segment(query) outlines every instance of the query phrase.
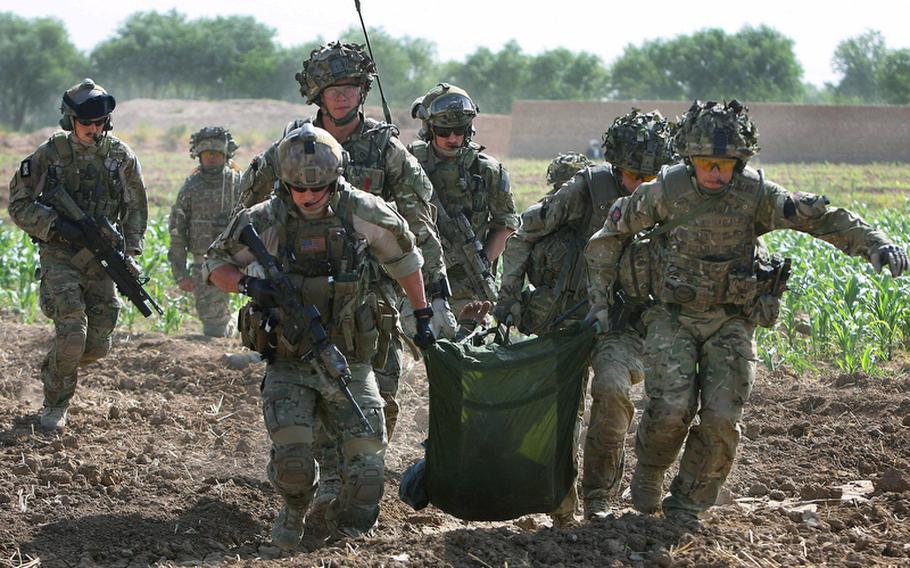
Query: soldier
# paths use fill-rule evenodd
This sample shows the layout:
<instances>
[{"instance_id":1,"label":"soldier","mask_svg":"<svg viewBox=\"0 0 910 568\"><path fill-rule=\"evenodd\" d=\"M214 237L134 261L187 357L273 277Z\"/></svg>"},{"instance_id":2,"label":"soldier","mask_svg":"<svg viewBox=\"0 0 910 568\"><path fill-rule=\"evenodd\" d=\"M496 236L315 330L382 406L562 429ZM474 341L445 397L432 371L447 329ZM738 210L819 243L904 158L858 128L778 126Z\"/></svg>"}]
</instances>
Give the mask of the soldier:
<instances>
[{"instance_id":1,"label":"soldier","mask_svg":"<svg viewBox=\"0 0 910 568\"><path fill-rule=\"evenodd\" d=\"M286 132L310 121L329 132L351 156L344 175L352 185L396 204L398 212L406 219L425 260L423 274L434 311L434 329L455 329L456 321L446 301L448 285L442 251L430 206L432 186L424 171L399 140L397 127L364 117L363 105L375 75L375 65L360 45L333 41L312 51L301 72L294 75L307 102L320 107L314 119L292 121L286 128ZM384 311L380 352L386 352L385 363L375 369L385 406L386 426L391 439L399 410L396 398L401 373L402 353L397 310L398 295L393 282L376 270L382 287L381 307ZM268 198L277 182L277 142L255 159L243 175L241 203L246 207ZM331 484L324 484L324 490L329 490Z\"/></svg>"},{"instance_id":2,"label":"soldier","mask_svg":"<svg viewBox=\"0 0 910 568\"><path fill-rule=\"evenodd\" d=\"M697 522L698 514L713 505L732 464L740 436L738 424L753 384L756 356L755 325L771 326L776 318L786 262L764 262L757 253L759 235L778 229L793 229L821 238L849 254L866 258L879 272L886 264L895 278L907 268L907 253L854 214L842 208L830 208L825 197L788 191L745 164L759 151L756 131L743 106L735 100L725 104L696 101L682 119L673 143L686 162L663 169L657 179L613 204L603 228L592 238L587 251L593 316L607 318L609 299L601 293L616 279L617 263L625 241L632 235L657 226L649 235L655 261L650 280L650 294L657 300L642 316L647 328L644 350L647 369L645 388L650 400L637 429L635 450L638 460L631 484L633 505L640 511L649 514L660 508L664 475L686 441L678 472L663 503L664 515L687 524ZM689 428L697 411L699 422Z\"/></svg>"},{"instance_id":3,"label":"soldier","mask_svg":"<svg viewBox=\"0 0 910 568\"><path fill-rule=\"evenodd\" d=\"M420 140L409 145L408 150L417 158L433 184L433 199L438 211L438 225L446 256L454 310L458 311L469 302L478 298L492 302L496 300L495 277L495 262L504 249L508 238L520 225L511 191L508 172L497 160L483 152L484 147L472 141L474 130L472 123L479 109L463 89L444 83L439 83L425 95L416 99L411 108L412 117L423 121L419 134ZM473 248L466 252L464 244L472 240ZM448 338L454 337L454 330L445 330Z\"/></svg>"},{"instance_id":4,"label":"soldier","mask_svg":"<svg viewBox=\"0 0 910 568\"><path fill-rule=\"evenodd\" d=\"M435 340L429 326L433 311L426 303L421 273L422 257L404 219L380 198L353 189L341 175L347 155L329 133L307 122L284 137L278 147L280 186L275 197L238 213L211 247L206 257L206 279L226 292L240 292L253 298L240 331L247 346L264 354L269 361L262 389L263 416L272 444L268 476L285 503L271 532L275 545L292 550L301 538L304 518L319 483L319 466L314 459L313 444L317 415L343 440L342 488L325 513L326 524L335 536L364 534L375 525L383 490L385 435L382 401L370 363L376 352L380 315L363 254L369 251L404 290L415 311L418 346L427 347ZM328 339L346 355L352 376L348 386L374 431L366 430L337 385L300 358L315 349L308 337L293 345L284 336L286 312L275 311L277 290L271 281L240 272L254 261L249 249L240 242L240 232L250 224L262 235L262 240L299 292L300 303L316 305L330 334Z\"/></svg>"},{"instance_id":5,"label":"soldier","mask_svg":"<svg viewBox=\"0 0 910 568\"><path fill-rule=\"evenodd\" d=\"M587 301L587 286L582 252L587 239L602 225L610 204L618 197L631 194L646 180L652 179L662 166L675 159L668 146L672 126L657 112L644 113L635 109L615 120L602 137L605 165L584 168L553 194L523 213L522 227L509 245L504 262L500 300L493 312L501 323L510 318L524 333L541 333L553 329L553 319L575 308L563 325L582 319L584 312L577 312ZM627 312L601 328L592 358L593 376L591 414L584 449L584 474L582 480L585 519L605 518L619 493L624 460L623 440L634 414L630 393L632 385L642 380L640 327L634 314ZM573 522L575 503L567 500L553 516L557 526ZM523 291L525 275L535 287L532 292Z\"/></svg>"},{"instance_id":6,"label":"soldier","mask_svg":"<svg viewBox=\"0 0 910 568\"><path fill-rule=\"evenodd\" d=\"M106 218L122 232L125 254L136 257L142 252L147 221L147 195L138 158L126 144L108 133L112 129L111 114L116 105L114 97L89 78L65 91L62 101L60 126L65 130L54 134L21 163L10 184L9 217L38 243L40 260L40 305L43 313L55 322L55 339L41 366L44 400L40 423L45 430L60 431L66 426L68 405L76 390L78 367L103 358L111 349L111 333L116 324L120 306L113 282L87 248L79 224L62 216L42 202L42 192L60 183L81 209L98 222Z\"/></svg>"},{"instance_id":7,"label":"soldier","mask_svg":"<svg viewBox=\"0 0 910 568\"><path fill-rule=\"evenodd\" d=\"M168 256L173 276L181 290L193 293L198 314L203 323L203 333L208 336L225 337L232 334L229 296L217 288L202 281L202 264L206 250L218 235L223 231L238 200L240 185L240 173L231 160L238 147L230 133L222 127L205 127L190 136L190 157L200 161L200 165L185 181L179 192L169 218L170 245ZM187 269L187 252L193 253L193 262Z\"/></svg>"}]
</instances>

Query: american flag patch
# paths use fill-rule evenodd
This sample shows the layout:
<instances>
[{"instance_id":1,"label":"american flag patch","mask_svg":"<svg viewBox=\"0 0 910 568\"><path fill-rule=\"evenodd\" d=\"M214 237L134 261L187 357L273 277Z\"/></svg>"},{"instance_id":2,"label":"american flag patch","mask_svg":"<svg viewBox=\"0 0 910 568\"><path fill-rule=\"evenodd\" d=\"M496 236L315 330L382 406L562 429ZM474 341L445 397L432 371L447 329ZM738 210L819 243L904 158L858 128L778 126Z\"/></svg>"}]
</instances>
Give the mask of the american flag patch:
<instances>
[{"instance_id":1,"label":"american flag patch","mask_svg":"<svg viewBox=\"0 0 910 568\"><path fill-rule=\"evenodd\" d=\"M300 241L300 250L305 253L321 253L326 251L326 238L323 236L318 236L316 237L302 238Z\"/></svg>"}]
</instances>

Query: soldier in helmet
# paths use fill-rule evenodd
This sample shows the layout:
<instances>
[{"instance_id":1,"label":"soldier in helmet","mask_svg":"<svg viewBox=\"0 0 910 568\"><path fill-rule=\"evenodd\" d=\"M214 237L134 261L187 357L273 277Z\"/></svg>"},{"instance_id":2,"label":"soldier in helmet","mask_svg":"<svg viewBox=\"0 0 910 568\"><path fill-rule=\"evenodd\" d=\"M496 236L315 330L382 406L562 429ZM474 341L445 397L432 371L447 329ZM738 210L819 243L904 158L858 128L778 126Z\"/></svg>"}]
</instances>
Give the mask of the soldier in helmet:
<instances>
[{"instance_id":1,"label":"soldier in helmet","mask_svg":"<svg viewBox=\"0 0 910 568\"><path fill-rule=\"evenodd\" d=\"M301 537L305 515L317 489L321 470L314 457L314 427L319 417L343 441L342 487L325 512L326 523L334 535L357 535L369 531L376 523L383 488L385 435L382 400L370 362L376 353L380 315L376 290L372 285L363 254L370 253L402 288L415 312L418 346L429 347L434 340L430 327L431 309L427 306L421 273L422 257L405 220L381 198L353 189L341 175L347 155L328 132L308 122L287 134L277 147L279 188L272 198L237 213L208 251L205 268L207 280L227 292L239 292L253 298L245 309L241 332L245 345L263 354L268 361L262 392L264 419L272 445L267 475L285 502L272 531L273 543L285 549L295 548ZM330 338L346 357L353 377L348 386L374 431L366 430L339 388L301 358L314 348L307 338L293 345L282 336L285 313L275 309L277 292L271 281L244 272L254 259L247 247L240 242L240 232L250 224L261 234L262 240L298 291L300 303L316 305Z\"/></svg>"},{"instance_id":2,"label":"soldier in helmet","mask_svg":"<svg viewBox=\"0 0 910 568\"><path fill-rule=\"evenodd\" d=\"M43 313L55 322L55 339L41 366L40 376L44 386L44 405L39 424L46 430L61 430L66 426L68 406L76 388L79 367L104 357L111 349L111 335L121 306L113 282L86 247L81 230L76 223L61 216L42 202L42 191L61 183L79 207L98 222L105 217L122 233L126 255L137 256L142 252L147 221L147 196L138 158L126 144L108 133L112 128L111 116L116 104L113 96L89 78L65 91L62 99L60 124L64 131L55 133L22 162L10 184L9 217L38 243L40 259L40 305Z\"/></svg>"},{"instance_id":3,"label":"soldier in helmet","mask_svg":"<svg viewBox=\"0 0 910 568\"><path fill-rule=\"evenodd\" d=\"M584 317L583 307L588 296L582 251L588 238L602 226L610 204L618 197L632 194L646 180L653 179L662 166L673 162L675 157L668 146L673 126L656 111L647 113L635 109L615 120L602 136L605 164L584 168L553 194L523 213L522 227L510 242L504 263L500 299L493 312L500 322L511 320L524 333L541 333L553 329L553 320L568 312L563 325L579 321ZM631 309L602 324L592 359L593 370L591 414L584 449L584 468L582 483L585 519L606 517L619 494L624 460L623 442L634 413L630 395L632 385L642 380L640 323ZM553 516L558 525L573 521L574 504L567 501ZM534 287L533 291L524 290L526 278Z\"/></svg>"},{"instance_id":4,"label":"soldier in helmet","mask_svg":"<svg viewBox=\"0 0 910 568\"><path fill-rule=\"evenodd\" d=\"M376 73L375 65L361 45L338 42L331 42L312 51L295 77L300 84L300 92L309 104L315 104L320 108L314 118L290 122L286 130L297 128L306 121L325 129L340 142L351 158L345 169L345 177L353 186L395 203L399 212L407 220L425 260L423 273L434 312L434 329L455 327L455 319L446 301L448 285L442 251L430 205L432 186L424 171L399 140L397 127L363 116L363 105ZM382 283L384 316L380 352L376 372L385 405L387 428L390 438L396 424L399 408L396 398L401 373L402 345L398 331L398 296L393 282L378 272L377 279ZM248 207L267 198L277 181L277 142L255 159L243 175L242 205Z\"/></svg>"},{"instance_id":5,"label":"soldier in helmet","mask_svg":"<svg viewBox=\"0 0 910 568\"><path fill-rule=\"evenodd\" d=\"M168 256L173 276L181 291L193 293L198 314L203 323L203 331L206 336L223 337L231 335L231 315L228 295L202 280L202 262L209 246L224 229L238 201L240 185L240 172L233 166L231 159L238 147L229 131L221 127L204 127L190 137L190 156L201 163L185 181L179 192L169 218L170 245ZM193 254L193 262L187 267L187 252Z\"/></svg>"},{"instance_id":6,"label":"soldier in helmet","mask_svg":"<svg viewBox=\"0 0 910 568\"><path fill-rule=\"evenodd\" d=\"M648 372L644 385L650 400L637 429L635 450L638 460L631 483L632 503L640 511L651 514L661 506L663 476L685 443L678 471L662 504L665 516L690 524L714 503L732 465L740 436L738 424L753 384L756 356L755 325L771 326L776 318L783 286L777 286L788 264L777 259L765 261L759 253L758 236L779 229L794 229L827 241L848 254L865 258L879 271L887 265L895 278L907 269L907 253L856 215L844 209L829 207L826 197L788 191L745 164L759 151L756 130L744 106L735 100L728 103L696 101L681 120L673 143L685 162L662 170L658 178L612 204L603 229L593 236L586 252L593 315L602 320L610 315L612 298L606 292L617 278L617 262L630 236L657 227L647 235L655 260L649 284L654 303L641 317L647 328L643 351ZM699 420L690 428L697 412Z\"/></svg>"},{"instance_id":7,"label":"soldier in helmet","mask_svg":"<svg viewBox=\"0 0 910 568\"><path fill-rule=\"evenodd\" d=\"M496 300L494 263L503 251L508 237L519 227L520 219L516 213L507 170L494 158L483 152L484 147L472 141L474 120L479 109L464 89L445 83L439 83L423 96L414 101L411 111L412 117L421 120L420 140L409 145L408 150L417 158L433 184L435 203L438 209L438 226L446 255L453 307L457 311L478 297L491 302ZM464 243L474 238L477 253L466 254ZM448 337L454 337L454 330L445 330Z\"/></svg>"}]
</instances>

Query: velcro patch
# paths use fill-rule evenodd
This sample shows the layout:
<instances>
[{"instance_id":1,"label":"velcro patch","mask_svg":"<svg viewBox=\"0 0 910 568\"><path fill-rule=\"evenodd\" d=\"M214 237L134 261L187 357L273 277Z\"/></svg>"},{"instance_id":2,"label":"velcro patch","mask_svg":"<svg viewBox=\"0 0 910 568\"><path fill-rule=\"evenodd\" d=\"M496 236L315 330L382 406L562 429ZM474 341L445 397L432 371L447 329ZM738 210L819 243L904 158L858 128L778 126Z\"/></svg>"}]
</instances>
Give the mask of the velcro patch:
<instances>
[{"instance_id":1,"label":"velcro patch","mask_svg":"<svg viewBox=\"0 0 910 568\"><path fill-rule=\"evenodd\" d=\"M32 171L31 162L31 157L21 161L19 171L21 177L29 177Z\"/></svg>"},{"instance_id":2,"label":"velcro patch","mask_svg":"<svg viewBox=\"0 0 910 568\"><path fill-rule=\"evenodd\" d=\"M619 222L622 216L622 212L620 206L615 206L610 213L610 217L611 221L615 224Z\"/></svg>"},{"instance_id":3,"label":"velcro patch","mask_svg":"<svg viewBox=\"0 0 910 568\"><path fill-rule=\"evenodd\" d=\"M326 251L326 238L323 236L316 236L318 237L302 238L300 242L300 249L302 252L311 254L316 253L321 253Z\"/></svg>"}]
</instances>

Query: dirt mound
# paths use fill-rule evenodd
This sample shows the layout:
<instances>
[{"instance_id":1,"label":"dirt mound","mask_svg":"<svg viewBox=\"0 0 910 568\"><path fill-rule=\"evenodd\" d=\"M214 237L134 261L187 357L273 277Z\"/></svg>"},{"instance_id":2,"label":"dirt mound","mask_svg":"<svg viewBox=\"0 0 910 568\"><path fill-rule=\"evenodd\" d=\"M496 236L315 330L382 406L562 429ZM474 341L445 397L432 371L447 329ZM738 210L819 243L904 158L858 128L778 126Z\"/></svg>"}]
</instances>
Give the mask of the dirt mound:
<instances>
[{"instance_id":1,"label":"dirt mound","mask_svg":"<svg viewBox=\"0 0 910 568\"><path fill-rule=\"evenodd\" d=\"M281 554L267 542L279 501L264 476L268 447L257 403L262 363L230 370L221 361L225 353L238 351L234 342L196 336L118 335L111 356L83 371L65 436L47 436L36 432L36 412L42 400L36 370L51 335L50 328L6 323L0 330L0 448L0 566L20 566L40 557L42 566L252 565L261 566L786 566L798 565L881 566L910 564L910 527L904 520L910 513L910 436L910 382L905 373L887 381L867 379L835 387L836 377L816 379L762 374L746 412L740 453L720 505L711 510L700 528L683 527L658 517L644 517L624 509L617 517L566 531L552 529L545 514L506 523L467 523L431 508L416 513L397 500L397 483L404 468L419 456L419 443L426 435L426 381L421 364L412 365L401 388L403 415L387 456L388 476L378 532L372 537L325 545L311 535L296 555ZM319 535L318 519L310 519L309 534Z\"/></svg>"}]
</instances>

